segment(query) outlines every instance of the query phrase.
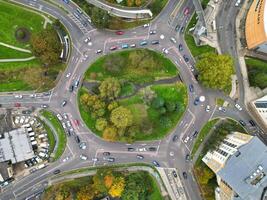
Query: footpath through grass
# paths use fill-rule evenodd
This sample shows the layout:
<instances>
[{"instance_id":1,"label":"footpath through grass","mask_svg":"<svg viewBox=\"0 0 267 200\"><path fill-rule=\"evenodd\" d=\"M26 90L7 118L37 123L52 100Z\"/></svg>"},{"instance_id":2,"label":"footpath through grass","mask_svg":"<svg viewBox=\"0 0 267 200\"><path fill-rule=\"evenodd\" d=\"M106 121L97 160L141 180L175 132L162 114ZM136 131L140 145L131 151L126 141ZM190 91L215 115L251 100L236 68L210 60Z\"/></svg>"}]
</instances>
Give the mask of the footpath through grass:
<instances>
[{"instance_id":1,"label":"footpath through grass","mask_svg":"<svg viewBox=\"0 0 267 200\"><path fill-rule=\"evenodd\" d=\"M246 60L245 61L247 66L249 81L250 85L254 87L258 87L261 89L263 89L267 87L267 61L262 60L254 58L248 57L244 59Z\"/></svg>"},{"instance_id":2,"label":"footpath through grass","mask_svg":"<svg viewBox=\"0 0 267 200\"><path fill-rule=\"evenodd\" d=\"M58 145L53 158L56 160L62 155L65 149L67 140L65 132L60 122L56 116L51 112L46 110L42 110L41 113L42 116L46 118L46 119L50 121L50 122L53 126L56 131L56 133L58 136Z\"/></svg>"},{"instance_id":3,"label":"footpath through grass","mask_svg":"<svg viewBox=\"0 0 267 200\"><path fill-rule=\"evenodd\" d=\"M0 45L0 59L11 59L26 58L34 56L30 53L18 51L14 49L13 49Z\"/></svg>"}]
</instances>

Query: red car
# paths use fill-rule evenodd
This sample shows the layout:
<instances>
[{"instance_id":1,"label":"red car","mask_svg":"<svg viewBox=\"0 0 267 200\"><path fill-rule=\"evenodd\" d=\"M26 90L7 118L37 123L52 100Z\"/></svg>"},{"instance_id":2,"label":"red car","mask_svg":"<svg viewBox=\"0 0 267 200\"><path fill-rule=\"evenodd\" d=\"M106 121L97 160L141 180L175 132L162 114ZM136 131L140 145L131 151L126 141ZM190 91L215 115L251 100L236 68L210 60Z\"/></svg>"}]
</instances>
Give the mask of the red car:
<instances>
[{"instance_id":1,"label":"red car","mask_svg":"<svg viewBox=\"0 0 267 200\"><path fill-rule=\"evenodd\" d=\"M19 103L15 103L15 107L21 107L21 104Z\"/></svg>"},{"instance_id":2,"label":"red car","mask_svg":"<svg viewBox=\"0 0 267 200\"><path fill-rule=\"evenodd\" d=\"M75 126L79 126L79 122L76 118L74 121Z\"/></svg>"},{"instance_id":3,"label":"red car","mask_svg":"<svg viewBox=\"0 0 267 200\"><path fill-rule=\"evenodd\" d=\"M113 47L110 47L111 52L112 51L117 49L119 47L115 46L111 46Z\"/></svg>"},{"instance_id":4,"label":"red car","mask_svg":"<svg viewBox=\"0 0 267 200\"><path fill-rule=\"evenodd\" d=\"M184 11L184 15L188 15L189 13L189 8L187 6Z\"/></svg>"},{"instance_id":5,"label":"red car","mask_svg":"<svg viewBox=\"0 0 267 200\"><path fill-rule=\"evenodd\" d=\"M119 35L123 35L125 33L122 31L116 31L116 34Z\"/></svg>"}]
</instances>

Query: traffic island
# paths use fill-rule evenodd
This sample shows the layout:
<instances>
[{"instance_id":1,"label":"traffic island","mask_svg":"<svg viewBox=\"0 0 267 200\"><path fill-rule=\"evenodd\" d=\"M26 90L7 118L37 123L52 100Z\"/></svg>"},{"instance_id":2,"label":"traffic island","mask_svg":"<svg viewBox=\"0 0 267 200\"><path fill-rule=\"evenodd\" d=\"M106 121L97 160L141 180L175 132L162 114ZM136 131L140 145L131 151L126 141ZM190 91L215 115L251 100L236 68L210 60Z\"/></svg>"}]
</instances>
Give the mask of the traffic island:
<instances>
[{"instance_id":1,"label":"traffic island","mask_svg":"<svg viewBox=\"0 0 267 200\"><path fill-rule=\"evenodd\" d=\"M78 96L80 113L82 118L85 123L94 133L108 141L119 141L132 143L137 140L157 140L162 138L175 128L177 123L184 113L187 103L187 93L185 85L181 81L177 68L173 63L161 54L145 49L139 49L114 53L100 58L94 63L89 68L85 74L83 86L80 90Z\"/></svg>"}]
</instances>

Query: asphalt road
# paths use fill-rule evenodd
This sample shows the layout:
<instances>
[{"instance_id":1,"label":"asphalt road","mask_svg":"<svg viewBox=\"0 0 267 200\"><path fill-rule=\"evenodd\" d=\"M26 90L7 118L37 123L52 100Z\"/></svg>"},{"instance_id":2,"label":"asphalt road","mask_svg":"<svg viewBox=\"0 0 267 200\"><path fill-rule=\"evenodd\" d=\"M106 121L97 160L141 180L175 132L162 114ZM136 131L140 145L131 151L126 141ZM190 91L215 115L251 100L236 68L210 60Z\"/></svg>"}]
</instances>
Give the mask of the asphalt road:
<instances>
[{"instance_id":1,"label":"asphalt road","mask_svg":"<svg viewBox=\"0 0 267 200\"><path fill-rule=\"evenodd\" d=\"M204 89L195 79L194 75L197 71L191 66L194 66L194 60L186 46L182 33L175 30L175 26L185 27L189 20L194 8L193 4L191 0L182 2L171 0L157 18L151 22L149 28L139 27L126 31L124 35L119 36L110 31L102 31L94 29L89 23L86 27L82 26L81 20L83 21L87 19L85 15L79 20L73 17L73 13L77 10L74 4L67 5L61 1L61 5L68 11L68 14L54 5L41 0L36 1L22 0L15 0L40 11L48 13L57 18L64 24L69 31L72 41L73 46L66 71L63 74L55 88L52 90L50 95L38 94L38 98L32 98L29 93L22 93L23 99L14 98L14 94L0 94L0 101L4 107L14 107L14 103L19 103L24 107L39 107L43 104L47 104L52 111L62 114L67 113L68 117L70 121L79 120L81 125L73 125L75 132L82 140L87 143L87 150L81 150L75 141L73 136L68 137L66 150L63 155L62 158L43 169L18 180L6 187L0 195L0 199L8 200L11 199L23 199L35 193L46 186L55 169L66 171L83 167L108 165L113 164L106 161L103 157L103 152L107 151L111 152L111 156L115 158L115 164L122 163L141 162L150 163L156 159L163 168L176 168L183 184L188 199L195 200L201 199L198 187L191 173L193 163L185 161L185 157L192 149L194 141L192 135L196 130L200 131L203 125L210 119L214 117L230 117L237 120L243 119L247 123L250 117L246 110L240 111L234 108L235 101L219 92ZM71 94L68 90L69 86L77 80L82 80L83 75L89 65L101 56L110 53L109 48L114 45L121 46L122 43L132 44L134 43L140 48L139 44L141 40L146 40L150 41L158 38L160 45L148 45L145 47L161 52L162 48L166 48L170 51L166 56L174 62L179 70L183 81L187 86L191 83L194 87L194 92L188 92L188 106L184 115L173 132L163 139L158 141L146 142L136 142L133 144L126 144L118 142L111 143L104 141L90 131L82 121L78 109L77 95L78 87ZM218 97L223 98L229 101L230 105L225 113L219 112L214 99ZM207 97L205 101L196 106L193 103L196 97L203 96ZM152 146L156 148L156 152L140 151L140 149ZM247 128L253 134L260 134L258 128ZM182 15L186 6L191 11L189 16ZM82 161L79 157L82 153L89 157L87 161ZM138 153L144 155L144 160L139 160L135 157ZM182 44L185 49L181 53L178 49L178 44ZM184 180L182 176L183 171L188 173L188 179ZM86 37L91 37L91 41L90 45L84 42ZM176 143L172 141L174 134L180 138ZM149 30L156 30L157 34L153 35L149 35ZM210 112L205 112L206 104L211 106ZM189 61L187 64L182 57L185 55L189 57ZM178 43L175 44L170 41L170 37L174 37ZM99 49L103 50L103 54L99 55L94 52ZM64 108L61 105L62 100L67 100L67 104ZM94 163L91 159L97 156L100 160ZM128 147L134 148L135 152L127 152ZM62 160L68 156L70 159L64 163ZM184 139L189 136L191 139L185 143ZM228 39L233 36L227 31ZM71 74L67 79L66 75L69 73ZM239 73L238 80L242 78ZM243 97L241 92L240 101ZM220 39L225 39L223 35Z\"/></svg>"}]
</instances>

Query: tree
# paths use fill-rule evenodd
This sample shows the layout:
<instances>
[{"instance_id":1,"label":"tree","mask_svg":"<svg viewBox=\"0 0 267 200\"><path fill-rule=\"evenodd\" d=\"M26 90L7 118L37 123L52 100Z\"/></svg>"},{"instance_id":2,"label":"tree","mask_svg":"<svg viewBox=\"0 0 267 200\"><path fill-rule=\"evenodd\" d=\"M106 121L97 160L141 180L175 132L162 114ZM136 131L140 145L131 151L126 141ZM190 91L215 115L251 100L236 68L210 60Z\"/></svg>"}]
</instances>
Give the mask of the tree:
<instances>
[{"instance_id":1,"label":"tree","mask_svg":"<svg viewBox=\"0 0 267 200\"><path fill-rule=\"evenodd\" d=\"M125 181L123 177L116 177L114 182L111 187L109 191L109 194L113 197L121 197L122 194L124 190L125 186Z\"/></svg>"},{"instance_id":2,"label":"tree","mask_svg":"<svg viewBox=\"0 0 267 200\"><path fill-rule=\"evenodd\" d=\"M96 120L95 128L99 131L103 131L107 126L108 124L106 119L104 118L100 118Z\"/></svg>"},{"instance_id":3,"label":"tree","mask_svg":"<svg viewBox=\"0 0 267 200\"><path fill-rule=\"evenodd\" d=\"M217 89L221 90L226 91L231 87L231 76L234 72L234 65L233 60L230 56L226 55L218 55L214 53L207 53L202 55L196 65L199 72L199 79L204 86L213 89Z\"/></svg>"},{"instance_id":4,"label":"tree","mask_svg":"<svg viewBox=\"0 0 267 200\"><path fill-rule=\"evenodd\" d=\"M110 17L107 11L101 9L96 7L94 7L91 9L92 15L91 13L91 18L93 23L96 27L101 29L103 28L107 28L109 23Z\"/></svg>"},{"instance_id":5,"label":"tree","mask_svg":"<svg viewBox=\"0 0 267 200\"><path fill-rule=\"evenodd\" d=\"M102 82L99 87L100 95L101 98L109 100L113 100L118 97L121 90L121 86L119 81L115 78L108 78L103 81Z\"/></svg>"},{"instance_id":6,"label":"tree","mask_svg":"<svg viewBox=\"0 0 267 200\"><path fill-rule=\"evenodd\" d=\"M119 106L117 102L116 101L112 101L108 106L108 110L111 111Z\"/></svg>"},{"instance_id":7,"label":"tree","mask_svg":"<svg viewBox=\"0 0 267 200\"><path fill-rule=\"evenodd\" d=\"M111 174L109 174L104 177L104 182L107 189L109 189L112 185L114 181L115 177Z\"/></svg>"},{"instance_id":8,"label":"tree","mask_svg":"<svg viewBox=\"0 0 267 200\"><path fill-rule=\"evenodd\" d=\"M56 31L52 28L48 28L36 33L34 33L31 38L31 43L33 54L40 59L42 63L48 66L50 66L59 63L60 54L62 49L62 46L59 39Z\"/></svg>"},{"instance_id":9,"label":"tree","mask_svg":"<svg viewBox=\"0 0 267 200\"><path fill-rule=\"evenodd\" d=\"M128 109L122 106L119 107L111 111L110 121L118 128L125 128L131 126L133 121L133 117L131 111Z\"/></svg>"},{"instance_id":10,"label":"tree","mask_svg":"<svg viewBox=\"0 0 267 200\"><path fill-rule=\"evenodd\" d=\"M151 104L153 108L157 109L163 106L164 104L164 99L163 98L158 96L159 97L156 97L153 99Z\"/></svg>"},{"instance_id":11,"label":"tree","mask_svg":"<svg viewBox=\"0 0 267 200\"><path fill-rule=\"evenodd\" d=\"M165 106L167 111L170 112L174 112L176 108L176 106L174 102L170 101L166 102L165 101Z\"/></svg>"},{"instance_id":12,"label":"tree","mask_svg":"<svg viewBox=\"0 0 267 200\"><path fill-rule=\"evenodd\" d=\"M104 140L114 142L112 141L117 141L118 139L117 129L116 128L112 126L109 126L105 128L103 132L103 138Z\"/></svg>"},{"instance_id":13,"label":"tree","mask_svg":"<svg viewBox=\"0 0 267 200\"><path fill-rule=\"evenodd\" d=\"M93 200L95 196L95 192L92 186L93 185L88 184L90 185L86 185L86 186L81 188L77 193L77 200Z\"/></svg>"}]
</instances>

